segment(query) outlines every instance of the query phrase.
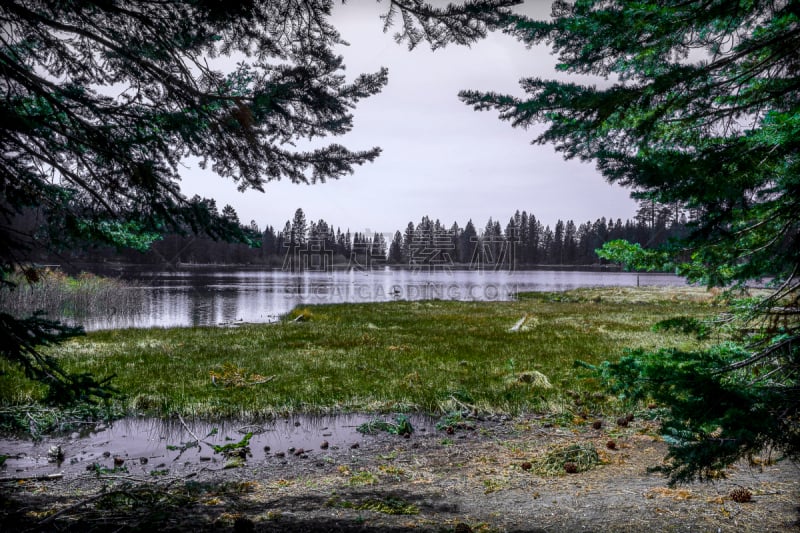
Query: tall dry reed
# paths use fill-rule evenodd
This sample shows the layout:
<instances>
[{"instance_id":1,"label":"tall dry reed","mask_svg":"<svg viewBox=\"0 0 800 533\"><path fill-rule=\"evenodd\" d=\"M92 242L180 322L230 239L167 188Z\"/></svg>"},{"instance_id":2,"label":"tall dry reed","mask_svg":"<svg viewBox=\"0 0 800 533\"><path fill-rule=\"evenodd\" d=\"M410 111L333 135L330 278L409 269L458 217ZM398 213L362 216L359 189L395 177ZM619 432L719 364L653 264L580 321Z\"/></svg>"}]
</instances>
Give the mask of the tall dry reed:
<instances>
[{"instance_id":1,"label":"tall dry reed","mask_svg":"<svg viewBox=\"0 0 800 533\"><path fill-rule=\"evenodd\" d=\"M0 311L19 317L26 316L38 310L44 311L52 318L66 319L100 315L104 313L123 314L135 312L143 306L143 294L135 282L83 273L73 278L58 270L44 269L37 272L36 280L31 281L22 273L16 272L6 278L16 286L0 290Z\"/></svg>"}]
</instances>

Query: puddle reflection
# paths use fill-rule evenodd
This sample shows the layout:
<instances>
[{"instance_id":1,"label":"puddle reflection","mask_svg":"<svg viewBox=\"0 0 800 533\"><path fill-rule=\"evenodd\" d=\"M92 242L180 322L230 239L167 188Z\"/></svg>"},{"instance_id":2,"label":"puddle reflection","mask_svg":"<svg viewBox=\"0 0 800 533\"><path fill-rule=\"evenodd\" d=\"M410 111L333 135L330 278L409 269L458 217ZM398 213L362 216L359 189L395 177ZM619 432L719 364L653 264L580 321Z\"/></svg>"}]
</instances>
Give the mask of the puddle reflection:
<instances>
[{"instance_id":1,"label":"puddle reflection","mask_svg":"<svg viewBox=\"0 0 800 533\"><path fill-rule=\"evenodd\" d=\"M119 458L129 471L140 469L150 472L157 467L185 466L202 462L219 463L225 460L219 453L215 454L210 445L222 446L240 442L247 433L252 433L249 443L251 454L247 457L247 461L264 461L275 457L289 456L301 448L307 455L324 454L327 450L345 449L372 437L357 432L358 426L376 418L390 422L395 420L394 415L380 415L348 414L332 416L299 416L254 423L247 423L229 420L215 423L187 420L184 425L179 419L133 418L121 419L108 426L83 434L46 438L38 442L21 439L0 438L0 455L7 456L5 467L0 471L0 478L41 476L70 471L84 471L95 462L108 469L114 468L114 458ZM436 419L423 415L407 415L415 431L422 433L435 430ZM64 459L62 463L49 462L48 454L54 446L60 446ZM185 446L196 438L200 440L200 446Z\"/></svg>"}]
</instances>

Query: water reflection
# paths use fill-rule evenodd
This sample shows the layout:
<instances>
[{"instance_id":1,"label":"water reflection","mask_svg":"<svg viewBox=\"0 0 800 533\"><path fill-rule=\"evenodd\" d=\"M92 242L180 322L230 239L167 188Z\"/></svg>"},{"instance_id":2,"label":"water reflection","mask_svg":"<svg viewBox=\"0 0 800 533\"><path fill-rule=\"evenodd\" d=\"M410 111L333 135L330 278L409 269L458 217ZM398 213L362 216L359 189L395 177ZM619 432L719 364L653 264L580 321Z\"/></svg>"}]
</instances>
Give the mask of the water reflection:
<instances>
[{"instance_id":1,"label":"water reflection","mask_svg":"<svg viewBox=\"0 0 800 533\"><path fill-rule=\"evenodd\" d=\"M281 271L199 271L129 272L115 273L138 281L138 286L134 289L143 293L141 309L123 309L111 315L95 316L81 319L87 329L139 327L205 326L237 322L271 322L298 305L329 303L435 299L473 301L479 300L502 301L513 299L517 293L527 291L557 291L589 286L684 285L684 279L668 274L641 274L620 272L542 271L484 271L464 270L425 272L398 269L370 271L346 271L293 273Z\"/></svg>"},{"instance_id":2,"label":"water reflection","mask_svg":"<svg viewBox=\"0 0 800 533\"><path fill-rule=\"evenodd\" d=\"M227 420L214 422L195 420L179 421L175 419L127 418L82 434L48 437L41 441L0 438L0 455L7 455L6 470L27 477L63 473L85 473L86 466L95 463L107 468L113 468L115 456L121 458L132 473L147 473L164 467L193 469L199 464L224 463L224 457L213 452L211 445L222 446L240 441L246 434L250 433L248 462L254 463L274 460L302 449L309 455L316 457L337 449L348 449L355 444L369 443L373 437L357 432L358 426L374 419L375 415L343 414L335 416L294 416L290 418L250 422ZM434 433L436 420L426 415L410 414L409 419L417 434ZM61 447L66 462L59 464L48 461L49 448L56 445ZM393 416L381 416L382 421L393 422ZM200 446L185 446L200 438ZM215 464L213 468L222 468L222 464Z\"/></svg>"}]
</instances>

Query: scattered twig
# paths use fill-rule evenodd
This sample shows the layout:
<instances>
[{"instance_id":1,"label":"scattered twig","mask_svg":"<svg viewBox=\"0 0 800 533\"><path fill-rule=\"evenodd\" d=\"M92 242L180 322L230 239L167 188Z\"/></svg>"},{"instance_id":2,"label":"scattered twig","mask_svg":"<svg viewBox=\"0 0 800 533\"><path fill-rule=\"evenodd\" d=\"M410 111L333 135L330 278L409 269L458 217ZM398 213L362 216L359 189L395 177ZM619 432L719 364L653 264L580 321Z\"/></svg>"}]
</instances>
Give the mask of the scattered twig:
<instances>
[{"instance_id":1,"label":"scattered twig","mask_svg":"<svg viewBox=\"0 0 800 533\"><path fill-rule=\"evenodd\" d=\"M12 482L35 481L52 481L62 479L65 475L62 473L58 473L56 474L50 474L37 476L25 477L20 477L0 478L0 482Z\"/></svg>"},{"instance_id":2,"label":"scattered twig","mask_svg":"<svg viewBox=\"0 0 800 533\"><path fill-rule=\"evenodd\" d=\"M256 434L261 434L266 432L267 430L265 427L257 425L247 425L241 427L237 429L237 432L243 434L249 433Z\"/></svg>"},{"instance_id":3,"label":"scattered twig","mask_svg":"<svg viewBox=\"0 0 800 533\"><path fill-rule=\"evenodd\" d=\"M473 413L475 411L478 409L476 407L465 403L459 400L453 395L449 397L457 404Z\"/></svg>"},{"instance_id":4,"label":"scattered twig","mask_svg":"<svg viewBox=\"0 0 800 533\"><path fill-rule=\"evenodd\" d=\"M249 383L245 384L248 386L267 383L275 379L276 375L273 375L268 377L261 380L253 381Z\"/></svg>"},{"instance_id":5,"label":"scattered twig","mask_svg":"<svg viewBox=\"0 0 800 533\"><path fill-rule=\"evenodd\" d=\"M177 412L176 414L179 420L188 433L193 437L198 444L198 448L200 448L200 444L199 444L201 441L188 426L185 422L181 415Z\"/></svg>"},{"instance_id":6,"label":"scattered twig","mask_svg":"<svg viewBox=\"0 0 800 533\"><path fill-rule=\"evenodd\" d=\"M529 315L525 314L524 315L524 316L513 326L507 331L511 332L515 332L520 330L527 320Z\"/></svg>"},{"instance_id":7,"label":"scattered twig","mask_svg":"<svg viewBox=\"0 0 800 533\"><path fill-rule=\"evenodd\" d=\"M108 494L107 492L103 491L88 498L66 507L51 515L41 520L38 525L45 525L51 523L61 516L78 508L84 506L100 499Z\"/></svg>"}]
</instances>

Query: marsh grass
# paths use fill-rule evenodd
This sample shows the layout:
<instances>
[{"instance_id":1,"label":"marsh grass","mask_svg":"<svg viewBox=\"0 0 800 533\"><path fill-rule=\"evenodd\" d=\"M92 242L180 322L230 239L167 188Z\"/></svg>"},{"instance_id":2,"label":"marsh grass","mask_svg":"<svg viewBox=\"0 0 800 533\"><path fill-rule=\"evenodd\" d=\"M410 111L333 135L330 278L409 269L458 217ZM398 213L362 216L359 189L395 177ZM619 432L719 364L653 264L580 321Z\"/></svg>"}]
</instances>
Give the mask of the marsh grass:
<instances>
[{"instance_id":1,"label":"marsh grass","mask_svg":"<svg viewBox=\"0 0 800 533\"><path fill-rule=\"evenodd\" d=\"M237 328L186 328L97 331L52 350L70 371L90 372L99 377L115 374L114 385L122 391L124 409L158 416L176 412L186 416L219 417L255 417L295 413L329 413L345 411L386 412L419 411L438 413L468 410L510 413L523 411L580 412L590 408L594 413L615 409L614 401L599 391L597 383L572 365L577 359L592 363L618 358L625 348L696 347L701 341L680 331L653 331L653 324L675 315L703 318L716 312L710 295L695 289L590 289L558 293L527 294L512 302L395 301L383 303L312 305L276 324L248 325ZM7 403L35 400L41 391L19 379L19 373L5 365L6 376L0 376L0 399ZM225 368L236 368L247 376L275 376L269 382L221 388L212 382L211 374ZM516 331L508 330L527 314L527 321Z\"/></svg>"},{"instance_id":2,"label":"marsh grass","mask_svg":"<svg viewBox=\"0 0 800 533\"><path fill-rule=\"evenodd\" d=\"M10 275L7 280L16 285L13 289L0 291L0 308L5 312L19 317L31 315L34 311L43 310L51 317L63 319L80 318L92 315L113 314L123 314L139 310L143 303L143 296L140 290L130 290L136 288L135 282L99 276L88 273L82 273L75 277L68 276L61 271L48 269L40 269L32 276L17 272Z\"/></svg>"}]
</instances>

